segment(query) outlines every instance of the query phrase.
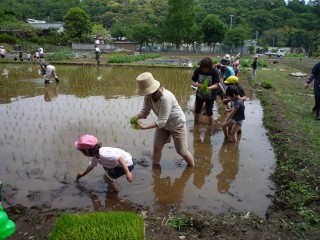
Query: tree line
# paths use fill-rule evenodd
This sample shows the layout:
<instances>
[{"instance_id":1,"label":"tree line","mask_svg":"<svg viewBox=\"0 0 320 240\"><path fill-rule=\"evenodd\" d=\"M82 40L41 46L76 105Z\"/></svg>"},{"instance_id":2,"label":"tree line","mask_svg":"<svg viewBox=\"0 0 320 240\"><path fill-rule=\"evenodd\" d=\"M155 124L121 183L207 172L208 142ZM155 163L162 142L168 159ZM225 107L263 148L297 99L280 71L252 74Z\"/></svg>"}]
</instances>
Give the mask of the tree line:
<instances>
[{"instance_id":1,"label":"tree line","mask_svg":"<svg viewBox=\"0 0 320 240\"><path fill-rule=\"evenodd\" d=\"M308 50L317 51L320 44L320 0L311 0L307 3L302 0L244 0L67 0L1 0L0 5L0 29L2 33L20 35L17 37L34 38L40 34L21 22L29 18L44 20L48 22L65 22L66 34L54 35L55 39L59 39L59 44L66 44L71 41L85 41L93 35L106 34L106 29L115 39L124 37L150 47L155 43L172 43L173 47L178 47L182 44L194 45L202 43L206 43L213 47L217 42L235 46L241 46L245 39L258 39L259 46L294 47L302 47Z\"/></svg>"}]
</instances>

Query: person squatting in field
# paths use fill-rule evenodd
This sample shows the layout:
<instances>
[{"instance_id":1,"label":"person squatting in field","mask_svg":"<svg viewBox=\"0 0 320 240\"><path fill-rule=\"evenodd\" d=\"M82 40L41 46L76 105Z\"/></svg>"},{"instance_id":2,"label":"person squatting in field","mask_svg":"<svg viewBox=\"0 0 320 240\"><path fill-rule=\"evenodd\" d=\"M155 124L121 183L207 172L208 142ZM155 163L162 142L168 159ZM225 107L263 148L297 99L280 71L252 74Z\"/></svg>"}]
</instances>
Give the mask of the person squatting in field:
<instances>
[{"instance_id":1,"label":"person squatting in field","mask_svg":"<svg viewBox=\"0 0 320 240\"><path fill-rule=\"evenodd\" d=\"M118 186L115 180L123 175L126 175L127 181L132 183L133 179L133 176L131 172L134 169L136 162L129 153L119 148L107 147L102 147L97 138L91 135L83 135L74 144L76 148L86 156L92 158L86 170L77 174L77 180L83 177L93 170L98 164L102 165L105 171L103 177L105 181L108 185L109 189L114 192L119 192Z\"/></svg>"}]
</instances>

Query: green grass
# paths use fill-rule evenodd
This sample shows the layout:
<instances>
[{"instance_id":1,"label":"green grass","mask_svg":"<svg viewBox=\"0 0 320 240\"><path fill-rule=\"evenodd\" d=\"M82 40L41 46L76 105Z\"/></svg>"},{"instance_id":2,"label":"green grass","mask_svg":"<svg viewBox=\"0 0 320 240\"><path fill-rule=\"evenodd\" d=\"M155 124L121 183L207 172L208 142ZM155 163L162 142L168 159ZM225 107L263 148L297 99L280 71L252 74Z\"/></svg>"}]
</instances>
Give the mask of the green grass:
<instances>
[{"instance_id":1,"label":"green grass","mask_svg":"<svg viewBox=\"0 0 320 240\"><path fill-rule=\"evenodd\" d=\"M112 57L108 60L108 63L131 63L139 61L144 61L142 60L158 58L161 56L158 54L142 54L134 56L127 55L123 54L119 55L116 55Z\"/></svg>"},{"instance_id":2,"label":"green grass","mask_svg":"<svg viewBox=\"0 0 320 240\"><path fill-rule=\"evenodd\" d=\"M271 81L264 81L261 83L262 87L263 87L267 89L272 88L272 84Z\"/></svg>"},{"instance_id":3,"label":"green grass","mask_svg":"<svg viewBox=\"0 0 320 240\"><path fill-rule=\"evenodd\" d=\"M277 160L277 166L273 178L277 185L277 189L275 201L284 212L290 208L291 214L295 214L294 220L288 220L293 222L293 226L299 236L307 237L305 230L308 230L308 236L315 236L320 234L320 217L318 209L314 203L318 201L320 180L319 174L320 170L320 122L315 120L315 117L311 110L314 104L313 90L304 90L303 85L306 79L293 77L288 74L308 68L310 72L315 62L307 63L296 60L294 63L284 61L274 66L269 70L258 69L257 77L251 79L251 83L255 86L263 85L263 81L272 83L272 89L267 90L263 89L258 93L264 109L264 124L269 131L268 135L274 149Z\"/></svg>"},{"instance_id":4,"label":"green grass","mask_svg":"<svg viewBox=\"0 0 320 240\"><path fill-rule=\"evenodd\" d=\"M179 229L184 226L190 226L192 222L191 220L186 217L176 217L174 218L169 220L167 223L168 226Z\"/></svg>"},{"instance_id":5,"label":"green grass","mask_svg":"<svg viewBox=\"0 0 320 240\"><path fill-rule=\"evenodd\" d=\"M87 213L75 215L71 214L62 214L56 221L54 228L49 237L50 240L78 239L95 240L95 239L114 240L119 239L144 240L144 222L141 216L135 213L127 212L106 212L108 213L99 212L95 213Z\"/></svg>"}]
</instances>

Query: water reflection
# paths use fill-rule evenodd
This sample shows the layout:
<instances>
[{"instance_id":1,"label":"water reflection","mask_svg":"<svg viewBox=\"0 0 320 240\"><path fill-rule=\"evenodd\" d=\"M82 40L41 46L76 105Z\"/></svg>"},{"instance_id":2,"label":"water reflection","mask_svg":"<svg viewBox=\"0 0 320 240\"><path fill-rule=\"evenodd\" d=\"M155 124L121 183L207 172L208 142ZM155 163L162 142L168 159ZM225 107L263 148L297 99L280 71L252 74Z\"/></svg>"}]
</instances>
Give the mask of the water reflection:
<instances>
[{"instance_id":1,"label":"water reflection","mask_svg":"<svg viewBox=\"0 0 320 240\"><path fill-rule=\"evenodd\" d=\"M211 174L211 169L213 168L212 159L213 147L211 143L211 140L213 128L209 126L203 128L204 132L203 140L202 137L201 130L202 130L199 125L194 126L193 135L193 139L194 157L196 165L194 169L194 178L193 183L197 188L201 189L205 183L205 178Z\"/></svg>"},{"instance_id":2,"label":"water reflection","mask_svg":"<svg viewBox=\"0 0 320 240\"><path fill-rule=\"evenodd\" d=\"M97 66L97 80L100 81L101 81L103 77L102 72L100 66Z\"/></svg>"},{"instance_id":3,"label":"water reflection","mask_svg":"<svg viewBox=\"0 0 320 240\"><path fill-rule=\"evenodd\" d=\"M161 177L161 166L154 166L152 170L152 177L154 197L154 202L159 205L160 211L167 210L171 207L170 204L175 204L177 210L179 210L181 206L179 205L183 203L185 187L187 182L190 178L193 172L193 168L187 167L182 171L180 177L175 178L172 184L170 176Z\"/></svg>"},{"instance_id":4,"label":"water reflection","mask_svg":"<svg viewBox=\"0 0 320 240\"><path fill-rule=\"evenodd\" d=\"M9 71L5 66L2 70L2 71L1 75L5 77L6 78L8 78L9 72Z\"/></svg>"},{"instance_id":5,"label":"water reflection","mask_svg":"<svg viewBox=\"0 0 320 240\"><path fill-rule=\"evenodd\" d=\"M218 157L220 163L222 168L222 170L216 177L218 181L217 182L217 187L219 192L223 194L229 191L230 187L230 185L236 178L236 176L239 170L239 143L232 143L224 142L221 146Z\"/></svg>"},{"instance_id":6,"label":"water reflection","mask_svg":"<svg viewBox=\"0 0 320 240\"><path fill-rule=\"evenodd\" d=\"M98 196L94 194L91 194L90 198L92 202L93 208L95 211L112 210L130 211L136 208L136 205L133 203L127 200L120 199L118 195L118 193L107 193L104 199L104 205L100 200Z\"/></svg>"},{"instance_id":7,"label":"water reflection","mask_svg":"<svg viewBox=\"0 0 320 240\"><path fill-rule=\"evenodd\" d=\"M44 99L47 103L48 102L52 101L56 99L58 95L58 84L51 84L53 85L47 84L44 89Z\"/></svg>"}]
</instances>

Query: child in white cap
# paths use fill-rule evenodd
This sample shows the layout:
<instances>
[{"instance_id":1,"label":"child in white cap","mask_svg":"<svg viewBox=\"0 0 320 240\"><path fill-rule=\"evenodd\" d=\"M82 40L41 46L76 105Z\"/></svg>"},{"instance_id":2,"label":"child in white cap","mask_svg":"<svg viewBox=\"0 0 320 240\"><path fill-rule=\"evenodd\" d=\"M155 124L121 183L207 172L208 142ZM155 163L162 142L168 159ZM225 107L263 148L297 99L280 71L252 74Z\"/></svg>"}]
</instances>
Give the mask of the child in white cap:
<instances>
[{"instance_id":1,"label":"child in white cap","mask_svg":"<svg viewBox=\"0 0 320 240\"><path fill-rule=\"evenodd\" d=\"M133 179L131 172L134 168L135 164L135 161L129 153L119 148L107 147L101 147L101 143L98 143L98 139L91 135L82 135L79 140L75 142L74 146L86 156L92 158L86 170L77 174L77 180L89 173L99 163L104 169L106 171L103 177L106 182L111 190L115 192L119 192L118 185L117 187L116 179L123 175L126 175L127 181L132 183Z\"/></svg>"}]
</instances>

